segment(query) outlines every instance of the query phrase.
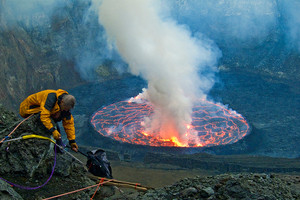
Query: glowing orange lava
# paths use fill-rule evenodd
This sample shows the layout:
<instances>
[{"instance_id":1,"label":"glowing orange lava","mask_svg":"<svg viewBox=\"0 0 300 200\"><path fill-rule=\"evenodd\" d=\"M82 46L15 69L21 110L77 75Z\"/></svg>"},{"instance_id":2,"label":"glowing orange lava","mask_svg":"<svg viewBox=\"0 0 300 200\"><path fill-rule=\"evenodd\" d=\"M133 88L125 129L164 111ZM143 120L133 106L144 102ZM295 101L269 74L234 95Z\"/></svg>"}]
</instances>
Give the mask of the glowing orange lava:
<instances>
[{"instance_id":1,"label":"glowing orange lava","mask_svg":"<svg viewBox=\"0 0 300 200\"><path fill-rule=\"evenodd\" d=\"M134 144L156 146L196 147L204 147L228 144L236 142L248 134L249 130L249 125L243 117L235 111L228 109L223 105L214 103L204 100L197 102L193 109L192 120L192 124L187 125L187 131L183 137L184 141L181 139L174 136L167 138L161 138L160 133L154 132L150 133L145 131L143 124L145 119L153 114L153 106L149 103L139 103L127 101L118 102L102 108L95 113L92 117L91 122L95 130L104 136L110 137L118 141Z\"/></svg>"}]
</instances>

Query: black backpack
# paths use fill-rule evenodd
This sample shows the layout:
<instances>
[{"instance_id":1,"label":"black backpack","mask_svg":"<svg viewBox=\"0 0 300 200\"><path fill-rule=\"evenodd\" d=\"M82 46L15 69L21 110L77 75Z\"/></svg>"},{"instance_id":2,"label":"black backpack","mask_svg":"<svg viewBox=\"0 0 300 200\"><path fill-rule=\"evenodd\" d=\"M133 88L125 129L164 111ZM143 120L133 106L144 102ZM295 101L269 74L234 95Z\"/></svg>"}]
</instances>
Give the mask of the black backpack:
<instances>
[{"instance_id":1,"label":"black backpack","mask_svg":"<svg viewBox=\"0 0 300 200\"><path fill-rule=\"evenodd\" d=\"M109 178L112 179L112 170L109 161L107 160L106 153L105 151L101 149L96 149L98 150L95 150L87 152L87 160L88 158L86 165L88 169L89 172L96 176Z\"/></svg>"}]
</instances>

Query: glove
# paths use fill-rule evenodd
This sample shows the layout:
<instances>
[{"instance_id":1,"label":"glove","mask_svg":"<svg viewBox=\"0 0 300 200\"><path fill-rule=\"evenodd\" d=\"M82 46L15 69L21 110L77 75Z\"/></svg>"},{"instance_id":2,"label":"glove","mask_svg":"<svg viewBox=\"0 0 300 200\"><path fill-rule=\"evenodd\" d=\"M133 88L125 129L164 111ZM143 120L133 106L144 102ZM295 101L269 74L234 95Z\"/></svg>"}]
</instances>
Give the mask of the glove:
<instances>
[{"instance_id":1,"label":"glove","mask_svg":"<svg viewBox=\"0 0 300 200\"><path fill-rule=\"evenodd\" d=\"M78 151L78 145L74 142L69 144L71 145L71 148L72 150L76 152Z\"/></svg>"},{"instance_id":2,"label":"glove","mask_svg":"<svg viewBox=\"0 0 300 200\"><path fill-rule=\"evenodd\" d=\"M61 138L61 137L60 133L56 130L54 130L52 134L53 134L54 139L57 140Z\"/></svg>"}]
</instances>

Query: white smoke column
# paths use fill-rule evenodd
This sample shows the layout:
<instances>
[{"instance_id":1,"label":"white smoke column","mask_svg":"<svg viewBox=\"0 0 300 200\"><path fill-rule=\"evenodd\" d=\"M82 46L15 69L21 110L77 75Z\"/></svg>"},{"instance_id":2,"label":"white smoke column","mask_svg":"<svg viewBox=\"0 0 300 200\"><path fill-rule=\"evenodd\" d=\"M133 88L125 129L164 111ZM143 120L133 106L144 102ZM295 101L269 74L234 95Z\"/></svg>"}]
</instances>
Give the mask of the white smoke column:
<instances>
[{"instance_id":1,"label":"white smoke column","mask_svg":"<svg viewBox=\"0 0 300 200\"><path fill-rule=\"evenodd\" d=\"M156 0L104 0L100 6L99 11L99 21L104 27L108 35L109 39L115 46L122 57L129 65L132 74L141 76L148 81L148 89L147 91L149 99L155 106L155 112L149 124L152 130L160 130L160 135L164 138L169 138L173 136L181 137L186 131L186 125L191 123L192 119L191 117L193 104L194 100L199 97L205 97L205 92L212 87L214 81L210 78L203 78L201 81L198 75L199 71L210 71L216 69L210 66L216 62L216 56L213 52L210 45L191 37L191 33L183 26L178 24L170 19L159 17L162 12L159 8L161 2Z\"/></svg>"}]
</instances>

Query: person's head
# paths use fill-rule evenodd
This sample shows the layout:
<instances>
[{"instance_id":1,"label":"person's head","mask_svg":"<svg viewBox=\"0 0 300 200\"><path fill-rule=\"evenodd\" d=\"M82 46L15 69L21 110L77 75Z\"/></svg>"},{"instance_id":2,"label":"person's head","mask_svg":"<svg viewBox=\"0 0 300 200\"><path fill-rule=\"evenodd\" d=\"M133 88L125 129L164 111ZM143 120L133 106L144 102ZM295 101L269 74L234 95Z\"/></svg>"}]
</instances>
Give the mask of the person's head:
<instances>
[{"instance_id":1,"label":"person's head","mask_svg":"<svg viewBox=\"0 0 300 200\"><path fill-rule=\"evenodd\" d=\"M68 95L63 96L62 101L61 99L60 107L62 111L68 111L74 108L76 101L75 97L71 95L68 94Z\"/></svg>"}]
</instances>

